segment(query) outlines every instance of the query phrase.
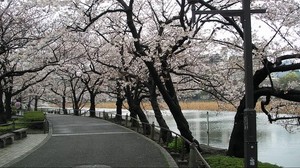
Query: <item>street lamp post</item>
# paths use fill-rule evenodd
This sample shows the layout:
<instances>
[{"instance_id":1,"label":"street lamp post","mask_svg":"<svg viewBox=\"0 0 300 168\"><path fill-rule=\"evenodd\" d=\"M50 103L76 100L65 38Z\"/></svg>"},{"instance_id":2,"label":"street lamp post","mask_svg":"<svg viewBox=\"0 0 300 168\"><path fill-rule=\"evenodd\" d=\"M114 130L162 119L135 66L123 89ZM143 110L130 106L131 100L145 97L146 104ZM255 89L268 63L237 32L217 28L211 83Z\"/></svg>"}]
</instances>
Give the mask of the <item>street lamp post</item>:
<instances>
[{"instance_id":1,"label":"street lamp post","mask_svg":"<svg viewBox=\"0 0 300 168\"><path fill-rule=\"evenodd\" d=\"M254 96L253 77L253 73L252 50L252 46L251 23L251 17L250 4L250 0L243 0L243 14L242 18L244 34L244 57L245 79L245 94L246 99L244 113L244 167L257 167L257 163L258 158L257 153L257 140L256 133L257 135L256 120L256 113L254 109Z\"/></svg>"},{"instance_id":2,"label":"street lamp post","mask_svg":"<svg viewBox=\"0 0 300 168\"><path fill-rule=\"evenodd\" d=\"M244 166L248 168L257 168L257 140L256 133L257 135L256 126L256 113L254 109L254 97L253 78L253 74L252 51L252 46L251 23L251 13L265 13L266 11L265 9L261 9L251 10L250 7L250 0L243 0L242 5L242 10L222 10L200 11L195 11L195 4L199 0L188 0L188 2L194 6L192 6L193 20L195 20L195 14L220 14L224 16L240 16L242 20L243 29L244 33L244 57L245 79L245 95L246 99L244 113Z\"/></svg>"}]
</instances>

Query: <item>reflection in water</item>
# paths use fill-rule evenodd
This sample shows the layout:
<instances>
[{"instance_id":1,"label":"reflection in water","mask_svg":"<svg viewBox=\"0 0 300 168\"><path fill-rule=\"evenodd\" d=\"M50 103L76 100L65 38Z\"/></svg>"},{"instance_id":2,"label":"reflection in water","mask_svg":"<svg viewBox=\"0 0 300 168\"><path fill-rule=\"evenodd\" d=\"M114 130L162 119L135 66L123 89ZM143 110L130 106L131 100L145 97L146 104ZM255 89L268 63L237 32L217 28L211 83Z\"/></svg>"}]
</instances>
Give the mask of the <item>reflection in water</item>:
<instances>
[{"instance_id":1,"label":"reflection in water","mask_svg":"<svg viewBox=\"0 0 300 168\"><path fill-rule=\"evenodd\" d=\"M257 130L258 152L258 159L263 162L268 162L282 166L287 167L300 167L300 154L299 150L300 146L300 132L292 133L287 132L283 127L275 124L269 124L265 115L258 113L257 116ZM209 145L211 146L223 148L228 148L229 141L231 133L233 127L233 123L235 112L217 112L209 111L209 137L207 131L208 127L207 122L207 111L184 111L184 114L189 123L191 131L192 131L194 136L200 143L207 144L209 139ZM170 114L165 112L165 119L169 126L172 131L178 132L175 122L173 118ZM148 114L150 122L154 121L153 113Z\"/></svg>"}]
</instances>

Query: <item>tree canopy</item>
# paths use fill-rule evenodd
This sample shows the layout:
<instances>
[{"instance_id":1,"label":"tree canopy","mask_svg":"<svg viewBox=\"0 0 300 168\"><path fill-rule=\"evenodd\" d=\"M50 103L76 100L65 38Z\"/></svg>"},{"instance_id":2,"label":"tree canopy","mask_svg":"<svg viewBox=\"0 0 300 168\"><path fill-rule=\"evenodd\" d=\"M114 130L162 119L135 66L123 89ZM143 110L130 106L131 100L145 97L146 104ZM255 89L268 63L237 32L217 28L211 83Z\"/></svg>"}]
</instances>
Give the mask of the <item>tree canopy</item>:
<instances>
[{"instance_id":1,"label":"tree canopy","mask_svg":"<svg viewBox=\"0 0 300 168\"><path fill-rule=\"evenodd\" d=\"M159 1L147 0L76 0L70 1L2 0L0 4L0 97L0 122L4 122L11 117L11 104L15 99L31 102L33 96L52 103L61 104L64 111L67 103L71 103L76 115L80 115L80 110L86 102L90 101L90 111L95 111L95 104L100 94L102 100L113 99L120 105L124 101L128 103L131 117L137 117L144 122L148 122L140 104L143 100L150 100L162 125L166 126L160 116L157 100L161 100L166 103L175 120L180 133L190 141L195 141L179 104L179 99L207 93L213 100L232 104L237 110L236 123L241 122L239 126L243 126L242 116L244 107L244 79L243 46L244 34L240 17L229 16L217 14L205 14L193 16L191 12L192 5L185 0L163 0ZM300 6L299 1L293 0L288 2L275 0L266 1L256 0L251 2L252 8L267 8L267 13L253 15L252 33L253 37L253 51L255 102L261 100L261 110L267 114L270 122L288 118L277 116L280 112L288 113L293 124L299 119L299 89L299 76L292 72L278 80L276 76L282 72L296 71L300 69L299 52L299 37L300 33L298 27L300 21L298 17ZM218 1L209 1L197 0L194 7L200 11L240 9L242 4L238 0ZM241 135L236 133L232 138ZM283 111L282 107L288 108Z\"/></svg>"}]
</instances>

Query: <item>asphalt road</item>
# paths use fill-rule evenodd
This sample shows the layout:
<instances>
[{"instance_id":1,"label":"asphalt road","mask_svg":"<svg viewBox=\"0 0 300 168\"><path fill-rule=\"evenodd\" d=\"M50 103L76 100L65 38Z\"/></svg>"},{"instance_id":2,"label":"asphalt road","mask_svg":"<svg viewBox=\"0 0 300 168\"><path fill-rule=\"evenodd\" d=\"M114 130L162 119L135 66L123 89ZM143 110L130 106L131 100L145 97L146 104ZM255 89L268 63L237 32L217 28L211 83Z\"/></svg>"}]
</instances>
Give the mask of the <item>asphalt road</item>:
<instances>
[{"instance_id":1,"label":"asphalt road","mask_svg":"<svg viewBox=\"0 0 300 168\"><path fill-rule=\"evenodd\" d=\"M48 115L47 117L51 124L52 130L52 134L50 139L46 143L23 159L10 166L13 167L95 167L107 168L112 167L171 167L175 166L174 161L170 157L160 146L140 135L130 130L106 121L94 118L60 115Z\"/></svg>"}]
</instances>

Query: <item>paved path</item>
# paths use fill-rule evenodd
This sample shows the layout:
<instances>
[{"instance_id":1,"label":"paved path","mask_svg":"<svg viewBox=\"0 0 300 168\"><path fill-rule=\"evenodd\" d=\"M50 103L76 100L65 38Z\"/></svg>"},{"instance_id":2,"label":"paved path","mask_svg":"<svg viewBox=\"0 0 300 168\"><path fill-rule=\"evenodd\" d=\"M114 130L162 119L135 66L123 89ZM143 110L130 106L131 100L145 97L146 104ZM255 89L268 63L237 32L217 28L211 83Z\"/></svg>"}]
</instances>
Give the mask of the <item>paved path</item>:
<instances>
[{"instance_id":1,"label":"paved path","mask_svg":"<svg viewBox=\"0 0 300 168\"><path fill-rule=\"evenodd\" d=\"M25 138L21 140L18 140L14 141L13 145L9 145L4 148L0 148L0 167L2 167L12 162L12 161L16 161L23 158L27 156L27 154L33 151L43 144L43 142L47 140L47 134L27 134L29 135Z\"/></svg>"},{"instance_id":2,"label":"paved path","mask_svg":"<svg viewBox=\"0 0 300 168\"><path fill-rule=\"evenodd\" d=\"M141 135L130 130L106 121L94 118L58 115L48 115L48 119L52 126L51 137L47 142L27 156L12 164L9 165L12 167L100 167L104 168L109 167L176 167L176 164L169 154L161 147L152 141L147 139Z\"/></svg>"}]
</instances>

